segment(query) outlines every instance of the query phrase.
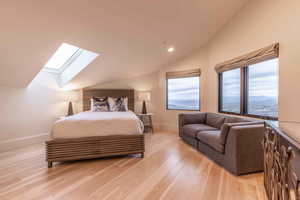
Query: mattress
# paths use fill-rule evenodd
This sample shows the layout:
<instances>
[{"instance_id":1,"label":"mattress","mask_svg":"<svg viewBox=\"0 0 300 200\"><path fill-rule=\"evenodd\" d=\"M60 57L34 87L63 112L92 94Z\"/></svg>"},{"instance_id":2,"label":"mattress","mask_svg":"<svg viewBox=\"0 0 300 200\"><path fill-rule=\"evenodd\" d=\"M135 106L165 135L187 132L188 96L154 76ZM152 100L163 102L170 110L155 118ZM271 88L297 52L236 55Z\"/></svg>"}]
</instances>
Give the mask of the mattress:
<instances>
[{"instance_id":1,"label":"mattress","mask_svg":"<svg viewBox=\"0 0 300 200\"><path fill-rule=\"evenodd\" d=\"M72 116L67 117L56 122L54 124L51 130L51 134L50 135L52 139L58 139L77 138L99 136L122 135L143 134L143 124L137 116L132 111L124 112L94 112L89 111L85 112L82 112Z\"/></svg>"}]
</instances>

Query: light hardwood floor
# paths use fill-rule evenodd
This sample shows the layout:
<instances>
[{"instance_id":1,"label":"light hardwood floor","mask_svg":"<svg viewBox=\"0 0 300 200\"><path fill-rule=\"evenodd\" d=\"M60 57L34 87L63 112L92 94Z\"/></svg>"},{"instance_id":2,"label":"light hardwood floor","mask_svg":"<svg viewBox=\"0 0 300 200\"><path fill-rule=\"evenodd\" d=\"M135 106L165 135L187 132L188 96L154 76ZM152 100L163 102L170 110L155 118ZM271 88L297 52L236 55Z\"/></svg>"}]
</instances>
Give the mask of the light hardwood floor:
<instances>
[{"instance_id":1,"label":"light hardwood floor","mask_svg":"<svg viewBox=\"0 0 300 200\"><path fill-rule=\"evenodd\" d=\"M121 200L140 200L145 199L150 200L163 200L167 199L182 200L245 200L266 199L263 187L263 183L262 174L254 174L240 177L236 177L227 172L200 153L181 141L176 134L168 133L146 134L146 151L145 158L141 159L137 157L123 157L74 162L55 164L52 169L48 169L44 156L44 146L37 145L24 149L0 153L0 200L6 200L10 199L19 200L33 199L38 200L44 199L51 200L87 200L91 199L112 200L116 199Z\"/></svg>"}]
</instances>

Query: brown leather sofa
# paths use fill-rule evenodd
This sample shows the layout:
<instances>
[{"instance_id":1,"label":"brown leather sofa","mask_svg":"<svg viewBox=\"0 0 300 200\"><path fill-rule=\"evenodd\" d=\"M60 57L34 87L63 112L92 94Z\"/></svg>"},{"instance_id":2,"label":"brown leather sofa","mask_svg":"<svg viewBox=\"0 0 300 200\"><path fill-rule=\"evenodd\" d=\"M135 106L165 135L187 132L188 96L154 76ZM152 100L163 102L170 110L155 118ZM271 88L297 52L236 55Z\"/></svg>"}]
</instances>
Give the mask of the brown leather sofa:
<instances>
[{"instance_id":1,"label":"brown leather sofa","mask_svg":"<svg viewBox=\"0 0 300 200\"><path fill-rule=\"evenodd\" d=\"M179 114L179 136L186 142L210 158L233 174L238 175L246 174L263 170L263 151L261 143L263 138L264 126L264 122L261 120L255 120L237 117L233 117L221 114L209 113L186 113L182 114Z\"/></svg>"}]
</instances>

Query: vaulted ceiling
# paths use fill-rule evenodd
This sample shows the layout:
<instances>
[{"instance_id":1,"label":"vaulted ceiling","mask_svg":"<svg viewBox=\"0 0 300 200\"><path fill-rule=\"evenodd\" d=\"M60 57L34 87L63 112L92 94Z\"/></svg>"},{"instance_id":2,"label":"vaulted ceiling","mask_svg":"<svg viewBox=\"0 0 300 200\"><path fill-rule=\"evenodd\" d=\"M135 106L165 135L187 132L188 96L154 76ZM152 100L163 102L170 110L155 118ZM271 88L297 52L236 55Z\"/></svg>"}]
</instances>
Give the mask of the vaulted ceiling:
<instances>
[{"instance_id":1,"label":"vaulted ceiling","mask_svg":"<svg viewBox=\"0 0 300 200\"><path fill-rule=\"evenodd\" d=\"M227 22L231 19L236 12L245 4L247 0L126 0L90 0L86 1L78 0L28 0L24 1L16 0L3 0L0 4L0 24L1 28L0 37L0 85L12 87L26 87L42 68L61 43L65 42L101 54L96 60L80 73L71 83L80 87L84 87L103 82L128 78L156 71L165 64L184 56L203 45ZM171 55L165 51L168 45L176 46L176 51Z\"/></svg>"}]
</instances>

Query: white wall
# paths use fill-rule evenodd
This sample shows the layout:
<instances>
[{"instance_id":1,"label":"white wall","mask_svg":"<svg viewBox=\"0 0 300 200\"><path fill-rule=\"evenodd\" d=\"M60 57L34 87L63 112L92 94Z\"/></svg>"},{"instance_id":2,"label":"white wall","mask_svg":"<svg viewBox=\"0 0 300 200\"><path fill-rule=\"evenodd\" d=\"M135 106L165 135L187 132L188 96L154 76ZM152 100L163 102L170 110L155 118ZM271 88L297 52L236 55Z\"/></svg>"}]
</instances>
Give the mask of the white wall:
<instances>
[{"instance_id":1,"label":"white wall","mask_svg":"<svg viewBox=\"0 0 300 200\"><path fill-rule=\"evenodd\" d=\"M67 101L69 96L77 95L77 92L69 92L61 90L57 85L54 76L46 72L40 72L30 84L27 88L19 89L3 87L0 87L0 109L1 113L0 118L0 147L2 144L2 151L4 145L22 139L38 137L43 136L48 134L51 126L57 117L65 115L67 111Z\"/></svg>"},{"instance_id":2,"label":"white wall","mask_svg":"<svg viewBox=\"0 0 300 200\"><path fill-rule=\"evenodd\" d=\"M177 121L178 113L183 111L169 111L165 109L165 73L169 71L187 69L198 67L202 69L201 81L202 111L217 112L218 104L218 83L217 74L214 69L215 65L219 63L272 44L276 42L280 42L280 50L279 63L280 67L279 74L279 119L285 121L300 121L299 109L300 95L300 58L299 54L300 50L300 23L299 19L300 7L300 1L294 0L287 1L281 0L252 0L244 8L240 10L234 18L202 48L190 55L161 69L158 74L157 107L156 112L160 125L162 129L177 130Z\"/></svg>"},{"instance_id":3,"label":"white wall","mask_svg":"<svg viewBox=\"0 0 300 200\"><path fill-rule=\"evenodd\" d=\"M160 125L159 123L161 129L164 130L176 131L178 127L177 125L178 119L178 114L184 112L188 111L168 110L166 108L166 72L178 71L183 70L200 68L202 72L200 79L201 104L201 111L206 111L206 100L205 96L206 90L206 69L208 65L208 55L206 50L207 49L203 48L195 53L190 55L185 58L178 61L174 63L170 64L159 71L158 78L159 83L157 93L158 100L155 100L158 102L157 109L157 114L159 117Z\"/></svg>"},{"instance_id":4,"label":"white wall","mask_svg":"<svg viewBox=\"0 0 300 200\"><path fill-rule=\"evenodd\" d=\"M300 121L299 109L300 95L300 81L299 77L300 73L300 27L299 15L300 11L300 1L296 0L253 0L248 3L211 41L209 51L209 66L207 76L207 99L209 111L217 111L217 76L214 70L214 66L218 63L266 46L276 42L280 42L279 66L279 119L283 120Z\"/></svg>"}]
</instances>

